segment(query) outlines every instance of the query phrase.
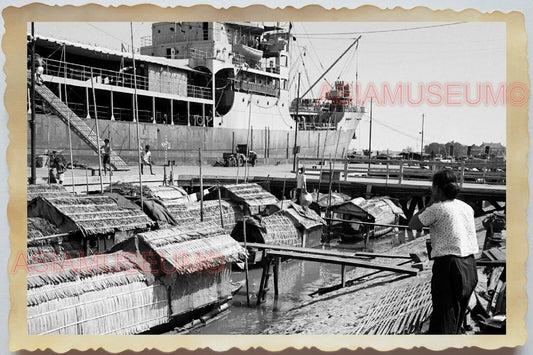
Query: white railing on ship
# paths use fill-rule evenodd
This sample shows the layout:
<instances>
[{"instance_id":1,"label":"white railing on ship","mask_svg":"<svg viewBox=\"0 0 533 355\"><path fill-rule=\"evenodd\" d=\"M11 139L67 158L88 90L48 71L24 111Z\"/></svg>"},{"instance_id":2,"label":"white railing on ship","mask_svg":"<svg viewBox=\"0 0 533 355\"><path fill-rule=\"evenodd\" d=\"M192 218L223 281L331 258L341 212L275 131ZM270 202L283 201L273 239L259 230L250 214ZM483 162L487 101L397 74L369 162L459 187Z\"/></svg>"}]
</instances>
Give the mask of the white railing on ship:
<instances>
[{"instance_id":1,"label":"white railing on ship","mask_svg":"<svg viewBox=\"0 0 533 355\"><path fill-rule=\"evenodd\" d=\"M129 73L71 63L47 58L45 68L45 74L58 78L57 83L66 76L66 78L85 82L91 80L91 72L96 83L108 85L131 88L134 88L134 75ZM135 76L137 83L137 88L143 90L149 90L164 93L181 93L190 97L211 99L211 88L207 88L196 86L191 84L187 84L187 90L181 90L182 84L177 81L170 78L165 78L159 81L159 87L156 85L149 86L148 78L137 74Z\"/></svg>"}]
</instances>

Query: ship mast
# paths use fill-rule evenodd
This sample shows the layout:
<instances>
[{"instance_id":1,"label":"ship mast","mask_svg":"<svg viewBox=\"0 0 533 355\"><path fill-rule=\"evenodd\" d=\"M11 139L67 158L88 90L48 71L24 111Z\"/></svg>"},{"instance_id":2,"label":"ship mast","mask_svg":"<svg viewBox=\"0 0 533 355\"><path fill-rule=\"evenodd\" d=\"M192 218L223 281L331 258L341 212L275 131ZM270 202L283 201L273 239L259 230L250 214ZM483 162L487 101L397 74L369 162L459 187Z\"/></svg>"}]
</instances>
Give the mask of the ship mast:
<instances>
[{"instance_id":1,"label":"ship mast","mask_svg":"<svg viewBox=\"0 0 533 355\"><path fill-rule=\"evenodd\" d=\"M305 93L300 96L304 98L306 94L310 92L315 85L336 65L339 61L354 45L358 44L359 40L360 40L361 36L358 36L353 43L351 43L349 47L328 67L324 72L308 89Z\"/></svg>"}]
</instances>

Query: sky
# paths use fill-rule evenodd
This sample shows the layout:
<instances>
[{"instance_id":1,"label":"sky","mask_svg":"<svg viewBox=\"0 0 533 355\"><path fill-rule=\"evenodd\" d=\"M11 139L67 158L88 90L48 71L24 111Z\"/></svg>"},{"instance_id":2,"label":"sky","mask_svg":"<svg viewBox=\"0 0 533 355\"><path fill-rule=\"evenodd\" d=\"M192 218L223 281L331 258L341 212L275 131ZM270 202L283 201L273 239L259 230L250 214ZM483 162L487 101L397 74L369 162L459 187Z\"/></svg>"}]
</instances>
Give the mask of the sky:
<instances>
[{"instance_id":1,"label":"sky","mask_svg":"<svg viewBox=\"0 0 533 355\"><path fill-rule=\"evenodd\" d=\"M506 117L505 106L502 102L486 104L483 99L477 104L478 90L485 94L488 86L496 96L501 84L505 82L506 62L506 41L505 24L492 22L452 23L378 22L295 22L292 29L296 41L291 42L291 55L293 66L291 73L291 94L296 97L296 73L301 72L301 94L348 48L357 36L361 36L356 51L355 46L343 56L325 77L330 84L339 79L354 84L358 73L359 95L361 99L373 97L372 114L372 150L402 150L408 147L419 152L421 145L422 115L424 115L424 143L456 141L466 145L488 142L499 142L506 145ZM117 49L123 44L130 45L130 23L59 23L35 23L36 34ZM357 139L352 142L352 148L359 150L368 148L370 121L370 100L364 103L367 111L357 129ZM142 37L151 35L151 23L133 23L134 46L139 48ZM384 85L394 94L400 85L404 100L383 102ZM420 85L426 95L432 90L437 93L431 102L425 99L417 104ZM317 96L326 80L322 79L307 97ZM469 91L470 104L466 102L465 90ZM406 99L408 86L410 91L411 103ZM446 103L446 87L450 96ZM435 102L438 97L443 98L442 102Z\"/></svg>"}]
</instances>

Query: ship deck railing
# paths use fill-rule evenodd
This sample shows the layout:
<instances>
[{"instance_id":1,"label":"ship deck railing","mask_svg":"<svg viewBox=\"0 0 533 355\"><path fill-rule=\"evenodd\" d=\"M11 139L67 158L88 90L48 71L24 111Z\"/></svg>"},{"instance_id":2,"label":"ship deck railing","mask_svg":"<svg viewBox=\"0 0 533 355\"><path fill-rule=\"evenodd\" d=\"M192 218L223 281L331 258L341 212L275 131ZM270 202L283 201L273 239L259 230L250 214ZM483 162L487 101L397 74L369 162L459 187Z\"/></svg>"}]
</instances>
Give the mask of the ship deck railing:
<instances>
[{"instance_id":1,"label":"ship deck railing","mask_svg":"<svg viewBox=\"0 0 533 355\"><path fill-rule=\"evenodd\" d=\"M134 88L136 84L138 89L166 93L174 93L181 92L183 96L206 99L212 99L212 89L194 85L181 81L166 79L160 79L159 83L150 87L148 78L138 74L134 76L131 72L117 71L78 64L70 62L47 59L44 74L61 79L65 78L84 82L88 82L93 78L95 83L128 88ZM186 90L181 88L186 85Z\"/></svg>"},{"instance_id":2,"label":"ship deck railing","mask_svg":"<svg viewBox=\"0 0 533 355\"><path fill-rule=\"evenodd\" d=\"M170 124L190 126L211 126L211 117L194 114L174 113L172 118L169 112L156 111L154 123L154 113L150 110L139 109L138 114L139 122L149 123ZM109 120L113 117L114 120L119 121L133 122L133 109L115 106L113 108L113 112L111 112L111 106L103 105L96 105L96 111L100 120ZM79 117L85 118L89 117L86 103L68 101L68 107ZM36 106L36 113L48 113L42 110L42 106ZM90 117L94 117L94 105L91 105L90 113Z\"/></svg>"},{"instance_id":3,"label":"ship deck railing","mask_svg":"<svg viewBox=\"0 0 533 355\"><path fill-rule=\"evenodd\" d=\"M265 94L271 96L278 97L279 89L273 86L263 85L265 84L252 83L252 82L236 80L234 86L236 90L243 91Z\"/></svg>"}]
</instances>

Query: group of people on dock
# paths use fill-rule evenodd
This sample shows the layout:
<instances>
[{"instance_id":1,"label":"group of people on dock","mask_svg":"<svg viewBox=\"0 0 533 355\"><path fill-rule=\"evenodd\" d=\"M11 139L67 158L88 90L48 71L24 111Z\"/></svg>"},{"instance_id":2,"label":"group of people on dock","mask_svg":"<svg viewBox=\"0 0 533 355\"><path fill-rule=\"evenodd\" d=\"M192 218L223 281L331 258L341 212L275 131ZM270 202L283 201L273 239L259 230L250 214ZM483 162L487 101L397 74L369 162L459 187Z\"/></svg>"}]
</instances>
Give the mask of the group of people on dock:
<instances>
[{"instance_id":1,"label":"group of people on dock","mask_svg":"<svg viewBox=\"0 0 533 355\"><path fill-rule=\"evenodd\" d=\"M110 163L111 159L111 151L112 151L109 139L104 139L104 145L100 149L104 174L105 175L107 174L107 170L111 171ZM140 163L141 174L144 174L144 165L149 166L151 175L156 175L153 173L152 164L153 166L151 155L150 145L145 145L145 147L140 146L139 148L141 153L141 165Z\"/></svg>"}]
</instances>

